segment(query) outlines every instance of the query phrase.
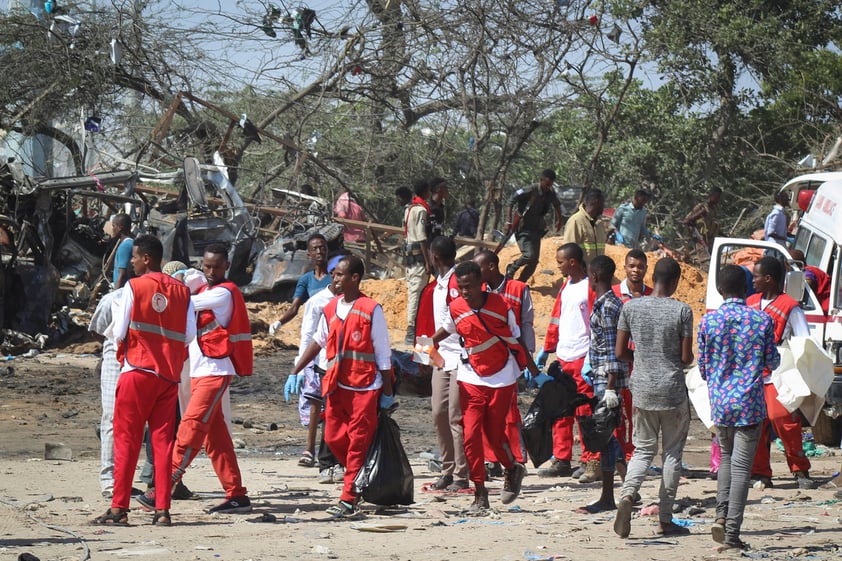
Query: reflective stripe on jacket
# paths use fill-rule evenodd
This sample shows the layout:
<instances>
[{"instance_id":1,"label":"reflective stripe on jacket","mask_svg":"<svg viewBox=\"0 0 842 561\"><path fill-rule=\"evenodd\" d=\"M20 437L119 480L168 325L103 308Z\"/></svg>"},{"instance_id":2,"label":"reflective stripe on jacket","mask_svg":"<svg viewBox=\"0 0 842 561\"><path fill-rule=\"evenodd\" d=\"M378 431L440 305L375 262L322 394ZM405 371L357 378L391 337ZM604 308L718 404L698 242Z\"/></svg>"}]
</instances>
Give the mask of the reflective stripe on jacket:
<instances>
[{"instance_id":1,"label":"reflective stripe on jacket","mask_svg":"<svg viewBox=\"0 0 842 561\"><path fill-rule=\"evenodd\" d=\"M486 301L484 306L478 310L473 310L462 296L450 302L450 312L456 326L456 330L463 340L463 345L467 353L469 362L479 376L489 376L501 371L508 360L511 349L516 351L520 346L517 340L512 336L508 323L509 307L500 295L493 293L486 293Z\"/></svg>"},{"instance_id":2,"label":"reflective stripe on jacket","mask_svg":"<svg viewBox=\"0 0 842 561\"><path fill-rule=\"evenodd\" d=\"M175 383L179 382L182 369L187 356L186 338L187 312L190 301L190 290L183 284L160 272L151 272L128 280L133 296L133 305L130 315L130 322L125 339L118 344L117 358L122 365L127 361L131 366L155 372L163 378Z\"/></svg>"},{"instance_id":3,"label":"reflective stripe on jacket","mask_svg":"<svg viewBox=\"0 0 842 561\"><path fill-rule=\"evenodd\" d=\"M205 356L216 359L230 357L236 373L240 376L249 376L253 374L253 351L250 321L244 299L238 288L233 282L227 280L213 286L206 285L199 289L199 292L218 287L228 290L232 298L232 314L228 325L224 327L217 322L214 314L210 309L199 312L197 319L197 340L200 349Z\"/></svg>"},{"instance_id":4,"label":"reflective stripe on jacket","mask_svg":"<svg viewBox=\"0 0 842 561\"><path fill-rule=\"evenodd\" d=\"M336 311L339 300L343 296L337 296L326 305L323 311L328 328L328 334L326 344L327 371L322 380L322 395L327 395L335 389L339 383L352 388L364 388L374 384L378 372L372 336L372 321L374 311L379 304L367 296L360 294L353 304L344 321L338 317Z\"/></svg>"}]
</instances>

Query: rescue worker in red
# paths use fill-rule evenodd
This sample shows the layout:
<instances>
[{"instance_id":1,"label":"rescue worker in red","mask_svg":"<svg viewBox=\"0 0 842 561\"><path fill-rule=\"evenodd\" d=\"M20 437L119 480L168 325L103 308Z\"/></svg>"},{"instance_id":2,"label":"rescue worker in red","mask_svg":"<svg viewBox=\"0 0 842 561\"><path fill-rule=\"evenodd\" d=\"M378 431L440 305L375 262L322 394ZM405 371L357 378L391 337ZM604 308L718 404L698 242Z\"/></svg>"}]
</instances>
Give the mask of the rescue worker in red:
<instances>
[{"instance_id":1,"label":"rescue worker in red","mask_svg":"<svg viewBox=\"0 0 842 561\"><path fill-rule=\"evenodd\" d=\"M187 357L187 344L194 339L196 331L195 315L188 288L160 271L163 249L161 242L153 236L141 235L134 242L130 263L136 276L126 283L121 299L121 314L114 317L110 336L118 343L117 358L122 366L116 390L113 426L114 440L114 485L111 508L93 521L97 524L127 525L132 483L145 428L148 424L154 456L167 459L172 454L176 415L178 385L183 365ZM168 462L158 462L155 467L155 486L162 491L156 495L153 524L171 526L170 508L171 498L171 467Z\"/></svg>"},{"instance_id":2,"label":"rescue worker in red","mask_svg":"<svg viewBox=\"0 0 842 561\"><path fill-rule=\"evenodd\" d=\"M810 462L803 450L800 416L798 412L790 413L777 399L777 391L771 380L771 371L764 373L764 387L767 409L767 419L763 424L752 468L752 482L763 487L772 487L770 457L770 433L772 429L782 441L788 465L800 489L815 489L818 483L809 478ZM782 292L785 271L783 263L775 257L766 256L756 262L753 269L753 281L755 293L746 299L746 305L764 311L772 317L774 324L775 342L778 346L792 336L809 337L809 326L803 311L796 300Z\"/></svg>"},{"instance_id":3,"label":"rescue worker in red","mask_svg":"<svg viewBox=\"0 0 842 561\"><path fill-rule=\"evenodd\" d=\"M172 456L172 485L180 481L186 470L203 447L225 492L225 501L207 511L226 514L250 512L251 503L242 479L230 432L222 410L222 399L234 376L250 376L253 372L253 354L250 322L243 297L236 285L225 277L229 266L227 246L215 242L205 249L202 260L202 270L208 282L191 299L198 315L196 339L189 346L191 393L189 402L180 423Z\"/></svg>"},{"instance_id":4,"label":"rescue worker in red","mask_svg":"<svg viewBox=\"0 0 842 561\"><path fill-rule=\"evenodd\" d=\"M590 316L596 296L587 277L583 249L576 243L566 243L558 248L556 255L557 264L564 280L555 301L543 348L536 361L539 368L544 368L550 354L554 352L563 371L569 373L577 383L577 392L593 397L593 388L583 379L582 372L590 344ZM578 477L580 483L591 483L602 479L600 455L583 449L581 456L582 469L574 472L571 468L574 441L573 432L574 418L564 416L555 422L553 428L553 460L550 466L539 470L538 477L558 477L569 476ZM577 407L576 416L591 416L592 412L589 404Z\"/></svg>"},{"instance_id":5,"label":"rescue worker in red","mask_svg":"<svg viewBox=\"0 0 842 561\"><path fill-rule=\"evenodd\" d=\"M393 380L389 335L382 307L377 302L361 293L359 286L365 272L364 263L357 256L346 256L341 259L333 271L334 290L339 295L326 305L312 341L293 368L292 374L296 375L325 348L328 368L322 380L322 393L325 397L324 426L324 440L341 465L345 466L344 484L339 503L328 508L327 513L334 518L350 518L359 515L357 507L358 499L353 483L365 460L366 454L375 434L378 418L378 407L388 409L394 405Z\"/></svg>"},{"instance_id":6,"label":"rescue worker in red","mask_svg":"<svg viewBox=\"0 0 842 561\"><path fill-rule=\"evenodd\" d=\"M457 378L464 433L464 444L470 479L475 485L474 501L470 508L472 512L479 513L489 508L483 441L485 437L493 453L505 468L504 486L501 492L501 503L510 504L519 495L526 470L525 466L515 460L505 435L505 422L516 388L516 382L523 368L528 368L533 375L538 376L538 370L520 338L520 330L512 312L500 295L484 291L480 266L470 261L459 264L455 270L460 296L449 303L450 314L432 339L437 343L454 333L458 333L463 341L464 352L457 368Z\"/></svg>"},{"instance_id":7,"label":"rescue worker in red","mask_svg":"<svg viewBox=\"0 0 842 561\"><path fill-rule=\"evenodd\" d=\"M499 269L499 256L492 251L488 250L482 250L472 260L479 265L485 290L502 296L508 306L512 311L521 333L521 337L527 350L531 356L535 349L534 316L534 308L529 288L524 282L506 277ZM521 433L522 421L517 400L517 390L513 394L512 404L506 417L506 426L505 433L507 441L516 461L525 464L524 446ZM486 460L495 464L499 463L487 445L485 451Z\"/></svg>"}]
</instances>

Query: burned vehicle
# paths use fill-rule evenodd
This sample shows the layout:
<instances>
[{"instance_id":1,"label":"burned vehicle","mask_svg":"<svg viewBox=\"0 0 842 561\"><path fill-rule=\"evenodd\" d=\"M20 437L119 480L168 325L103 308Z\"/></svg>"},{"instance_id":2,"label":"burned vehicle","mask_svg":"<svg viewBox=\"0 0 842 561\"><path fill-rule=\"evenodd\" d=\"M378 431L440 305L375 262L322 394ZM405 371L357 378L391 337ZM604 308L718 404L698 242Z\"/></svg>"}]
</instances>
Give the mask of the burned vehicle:
<instances>
[{"instance_id":1,"label":"burned vehicle","mask_svg":"<svg viewBox=\"0 0 842 561\"><path fill-rule=\"evenodd\" d=\"M72 328L68 313L63 307L68 304L86 305L92 292L102 281L112 243L103 229L111 214L124 210L141 222L148 206L141 195L105 191L107 186L120 185L121 191L130 190L137 176L132 172L109 172L98 175L37 180L24 176L21 167L10 161L0 167L0 204L2 209L0 241L2 260L1 287L3 341L0 345L3 352L16 353L31 348L42 348L49 342L63 338Z\"/></svg>"},{"instance_id":2,"label":"burned vehicle","mask_svg":"<svg viewBox=\"0 0 842 561\"><path fill-rule=\"evenodd\" d=\"M234 282L241 285L248 283L251 277L250 266L257 254L263 249L264 245L259 236L259 224L228 177L227 169L217 152L214 164L200 164L196 158L186 158L182 169L169 173L142 173L140 177L142 185L138 190L172 195L177 192L173 199L156 199L141 229L159 237L164 245L164 259L181 261L198 267L205 248L211 243L222 242L230 246L229 257L230 265L228 276ZM153 189L154 185L165 186L165 191Z\"/></svg>"}]
</instances>

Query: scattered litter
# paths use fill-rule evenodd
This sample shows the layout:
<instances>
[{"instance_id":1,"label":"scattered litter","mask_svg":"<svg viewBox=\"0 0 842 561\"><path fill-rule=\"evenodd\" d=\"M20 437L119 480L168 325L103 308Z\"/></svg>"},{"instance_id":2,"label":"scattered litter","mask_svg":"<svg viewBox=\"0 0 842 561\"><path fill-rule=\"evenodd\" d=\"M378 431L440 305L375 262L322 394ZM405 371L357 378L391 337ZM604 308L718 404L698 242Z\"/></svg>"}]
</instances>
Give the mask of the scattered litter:
<instances>
[{"instance_id":1,"label":"scattered litter","mask_svg":"<svg viewBox=\"0 0 842 561\"><path fill-rule=\"evenodd\" d=\"M62 443L45 443L44 460L63 460L68 461L72 460L72 449L68 446Z\"/></svg>"},{"instance_id":2,"label":"scattered litter","mask_svg":"<svg viewBox=\"0 0 842 561\"><path fill-rule=\"evenodd\" d=\"M829 500L820 501L815 504L818 506L827 506L834 505L840 502L840 500L838 499L827 499Z\"/></svg>"},{"instance_id":3,"label":"scattered litter","mask_svg":"<svg viewBox=\"0 0 842 561\"><path fill-rule=\"evenodd\" d=\"M679 541L663 540L644 540L637 542L627 542L627 545L635 546L644 545L678 545Z\"/></svg>"},{"instance_id":4,"label":"scattered litter","mask_svg":"<svg viewBox=\"0 0 842 561\"><path fill-rule=\"evenodd\" d=\"M517 505L510 507L508 509L509 512L522 512L523 510L521 506Z\"/></svg>"},{"instance_id":5,"label":"scattered litter","mask_svg":"<svg viewBox=\"0 0 842 561\"><path fill-rule=\"evenodd\" d=\"M319 545L314 545L310 552L316 555L330 559L335 559L339 557L329 548L325 546Z\"/></svg>"},{"instance_id":6,"label":"scattered litter","mask_svg":"<svg viewBox=\"0 0 842 561\"><path fill-rule=\"evenodd\" d=\"M129 557L150 556L154 556L158 558L167 558L171 552L165 548L157 547L159 548L131 549L122 549L111 552L118 557Z\"/></svg>"},{"instance_id":7,"label":"scattered litter","mask_svg":"<svg viewBox=\"0 0 842 561\"><path fill-rule=\"evenodd\" d=\"M640 509L639 514L641 516L651 516L659 514L659 504L650 504Z\"/></svg>"},{"instance_id":8,"label":"scattered litter","mask_svg":"<svg viewBox=\"0 0 842 561\"><path fill-rule=\"evenodd\" d=\"M681 519L673 517L671 521L674 525L682 527L691 527L695 525L695 523L693 520L685 519Z\"/></svg>"},{"instance_id":9,"label":"scattered litter","mask_svg":"<svg viewBox=\"0 0 842 561\"><path fill-rule=\"evenodd\" d=\"M775 498L769 495L765 495L760 499L761 504L772 504L776 502Z\"/></svg>"},{"instance_id":10,"label":"scattered litter","mask_svg":"<svg viewBox=\"0 0 842 561\"><path fill-rule=\"evenodd\" d=\"M353 524L350 527L355 530L363 532L380 533L403 532L409 528L405 525L391 524L367 524L363 525Z\"/></svg>"},{"instance_id":11,"label":"scattered litter","mask_svg":"<svg viewBox=\"0 0 842 561\"><path fill-rule=\"evenodd\" d=\"M246 520L249 522L258 523L273 523L277 521L277 517L271 513L265 512L258 517Z\"/></svg>"},{"instance_id":12,"label":"scattered litter","mask_svg":"<svg viewBox=\"0 0 842 561\"><path fill-rule=\"evenodd\" d=\"M552 561L560 559L564 559L567 557L560 555L555 555L537 554L531 551L524 551L524 559L527 561Z\"/></svg>"}]
</instances>

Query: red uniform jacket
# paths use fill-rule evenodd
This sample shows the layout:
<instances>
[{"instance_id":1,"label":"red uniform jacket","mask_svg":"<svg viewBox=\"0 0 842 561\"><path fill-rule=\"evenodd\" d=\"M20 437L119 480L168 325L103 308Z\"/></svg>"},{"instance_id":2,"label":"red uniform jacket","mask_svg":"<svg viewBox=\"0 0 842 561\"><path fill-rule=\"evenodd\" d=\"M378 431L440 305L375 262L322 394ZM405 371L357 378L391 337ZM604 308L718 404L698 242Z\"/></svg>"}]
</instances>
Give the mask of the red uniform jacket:
<instances>
[{"instance_id":1,"label":"red uniform jacket","mask_svg":"<svg viewBox=\"0 0 842 561\"><path fill-rule=\"evenodd\" d=\"M253 349L249 316L242 294L234 283L227 280L213 286L206 285L199 289L199 293L211 288L221 287L229 291L233 302L231 320L227 326L223 326L218 323L213 312L209 310L199 312L197 320L197 336L199 347L203 354L210 358L221 358L230 357L236 373L240 376L249 376L253 374Z\"/></svg>"},{"instance_id":2,"label":"red uniform jacket","mask_svg":"<svg viewBox=\"0 0 842 561\"><path fill-rule=\"evenodd\" d=\"M375 301L361 293L353 304L344 321L338 317L336 310L340 295L327 304L323 311L328 327L328 335L326 343L327 370L322 381L322 395L327 395L335 389L339 383L349 387L362 388L372 385L375 381L378 372L372 337L372 322L374 310L380 305Z\"/></svg>"},{"instance_id":3,"label":"red uniform jacket","mask_svg":"<svg viewBox=\"0 0 842 561\"><path fill-rule=\"evenodd\" d=\"M525 352L517 340L513 337L509 328L507 316L509 309L502 296L492 293L486 293L486 303L481 309L474 311L461 296L450 303L450 312L456 326L457 333L462 337L464 347L467 352L469 362L479 376L489 376L499 372L505 365L510 354L514 354L520 368L525 368L526 358L522 356Z\"/></svg>"}]
</instances>

